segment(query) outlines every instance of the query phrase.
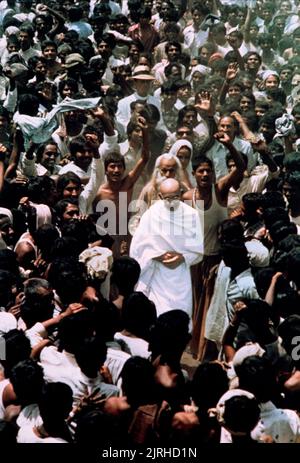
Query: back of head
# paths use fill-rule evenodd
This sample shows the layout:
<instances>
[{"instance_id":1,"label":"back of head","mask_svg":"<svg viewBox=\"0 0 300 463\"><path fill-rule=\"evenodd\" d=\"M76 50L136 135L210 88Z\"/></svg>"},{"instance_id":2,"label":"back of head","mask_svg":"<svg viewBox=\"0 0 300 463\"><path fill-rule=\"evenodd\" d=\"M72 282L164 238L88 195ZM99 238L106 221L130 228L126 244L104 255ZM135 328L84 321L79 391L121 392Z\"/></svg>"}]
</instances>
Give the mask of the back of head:
<instances>
[{"instance_id":1,"label":"back of head","mask_svg":"<svg viewBox=\"0 0 300 463\"><path fill-rule=\"evenodd\" d=\"M37 403L41 395L43 389L44 383L43 369L38 363L30 359L28 359L20 362L14 366L11 372L10 379L13 386L14 391L17 397L18 403L24 406L32 404Z\"/></svg>"},{"instance_id":2,"label":"back of head","mask_svg":"<svg viewBox=\"0 0 300 463\"><path fill-rule=\"evenodd\" d=\"M259 402L264 403L270 400L274 397L276 390L276 377L275 372L270 362L270 360L265 357L251 356L244 360L240 366L235 368L239 379L239 387L242 389L253 393Z\"/></svg>"},{"instance_id":3,"label":"back of head","mask_svg":"<svg viewBox=\"0 0 300 463\"><path fill-rule=\"evenodd\" d=\"M79 302L83 293L87 286L86 267L75 258L64 258L62 259L57 259L51 263L48 275L48 279L54 289L55 289L63 304L67 305L74 302Z\"/></svg>"},{"instance_id":4,"label":"back of head","mask_svg":"<svg viewBox=\"0 0 300 463\"><path fill-rule=\"evenodd\" d=\"M151 326L155 323L157 317L155 304L151 301L141 292L134 292L127 297L124 301L122 309L122 320L124 328L136 336L149 341L149 334Z\"/></svg>"},{"instance_id":5,"label":"back of head","mask_svg":"<svg viewBox=\"0 0 300 463\"><path fill-rule=\"evenodd\" d=\"M135 356L128 359L124 365L121 373L123 394L127 397L128 402L135 408L144 405L152 403L155 401L156 388L154 378L154 368L148 360L137 356Z\"/></svg>"},{"instance_id":6,"label":"back of head","mask_svg":"<svg viewBox=\"0 0 300 463\"><path fill-rule=\"evenodd\" d=\"M219 229L220 239L223 242L228 242L232 240L243 240L243 235L244 231L242 226L238 219L227 219L222 222Z\"/></svg>"},{"instance_id":7,"label":"back of head","mask_svg":"<svg viewBox=\"0 0 300 463\"><path fill-rule=\"evenodd\" d=\"M59 346L61 350L65 350L71 353L76 353L83 342L85 338L91 337L94 331L93 318L91 314L88 310L84 310L63 319L59 325L58 335L60 342Z\"/></svg>"},{"instance_id":8,"label":"back of head","mask_svg":"<svg viewBox=\"0 0 300 463\"><path fill-rule=\"evenodd\" d=\"M260 411L258 403L255 398L251 399L245 396L235 396L225 401L225 408L223 417L224 419L224 425L230 432L242 434L249 434L254 428L258 422L260 417Z\"/></svg>"},{"instance_id":9,"label":"back of head","mask_svg":"<svg viewBox=\"0 0 300 463\"><path fill-rule=\"evenodd\" d=\"M67 384L60 382L54 382L45 384L40 398L38 402L41 417L43 421L44 426L48 432L50 431L49 426L50 428L55 427L55 423L59 424L67 418L72 408L73 399L73 395L72 390Z\"/></svg>"},{"instance_id":10,"label":"back of head","mask_svg":"<svg viewBox=\"0 0 300 463\"><path fill-rule=\"evenodd\" d=\"M206 362L199 365L194 373L191 385L191 396L196 405L202 413L207 413L207 409L214 407L219 399L228 389L228 380L226 372L220 364L212 362Z\"/></svg>"},{"instance_id":11,"label":"back of head","mask_svg":"<svg viewBox=\"0 0 300 463\"><path fill-rule=\"evenodd\" d=\"M189 316L182 310L171 310L160 315L150 332L149 350L152 352L152 359L156 359L159 355L168 362L173 363L173 362L178 363L184 350L190 338L189 329Z\"/></svg>"},{"instance_id":12,"label":"back of head","mask_svg":"<svg viewBox=\"0 0 300 463\"><path fill-rule=\"evenodd\" d=\"M39 99L35 95L29 94L24 94L20 96L19 101L18 109L20 114L25 115L33 116L37 116L38 112L39 104Z\"/></svg>"},{"instance_id":13,"label":"back of head","mask_svg":"<svg viewBox=\"0 0 300 463\"><path fill-rule=\"evenodd\" d=\"M270 207L264 210L263 215L264 220L266 228L269 229L272 225L274 223L278 221L278 220L282 220L286 222L287 223L289 223L289 218L287 210L285 208L279 207L275 206L277 207Z\"/></svg>"},{"instance_id":14,"label":"back of head","mask_svg":"<svg viewBox=\"0 0 300 463\"><path fill-rule=\"evenodd\" d=\"M106 359L107 350L105 342L98 338L93 336L94 337L83 339L78 345L75 352L75 357L78 364L81 370L87 377L92 378L96 378L100 369L103 365Z\"/></svg>"},{"instance_id":15,"label":"back of head","mask_svg":"<svg viewBox=\"0 0 300 463\"><path fill-rule=\"evenodd\" d=\"M4 373L6 378L9 378L11 373L12 368L20 362L24 360L29 359L31 350L30 342L23 331L17 329L13 329L3 335L3 338L5 342L5 360L2 361L4 368Z\"/></svg>"},{"instance_id":16,"label":"back of head","mask_svg":"<svg viewBox=\"0 0 300 463\"><path fill-rule=\"evenodd\" d=\"M133 292L135 286L140 276L141 269L139 263L134 259L127 256L123 256L114 260L111 271L112 272L111 281L118 287L119 293L125 296Z\"/></svg>"}]
</instances>

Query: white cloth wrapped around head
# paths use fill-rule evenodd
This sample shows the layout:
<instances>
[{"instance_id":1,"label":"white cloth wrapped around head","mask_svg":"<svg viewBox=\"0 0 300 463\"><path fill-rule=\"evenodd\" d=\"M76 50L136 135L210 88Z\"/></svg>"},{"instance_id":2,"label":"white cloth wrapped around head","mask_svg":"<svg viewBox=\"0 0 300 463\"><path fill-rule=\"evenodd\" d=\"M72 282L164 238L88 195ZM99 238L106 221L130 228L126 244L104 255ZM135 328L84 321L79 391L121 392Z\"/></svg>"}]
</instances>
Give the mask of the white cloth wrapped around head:
<instances>
[{"instance_id":1,"label":"white cloth wrapped around head","mask_svg":"<svg viewBox=\"0 0 300 463\"><path fill-rule=\"evenodd\" d=\"M251 393L247 391L240 389L234 389L227 391L219 400L215 410L217 419L220 424L224 423L225 425L224 416L226 405L226 401L233 398L233 397L242 396L246 397L251 400L255 399L255 396Z\"/></svg>"},{"instance_id":2,"label":"white cloth wrapped around head","mask_svg":"<svg viewBox=\"0 0 300 463\"><path fill-rule=\"evenodd\" d=\"M275 120L275 124L276 134L274 138L282 137L286 137L286 136L295 134L296 132L294 124L294 118L293 116L286 113L287 114L284 114L280 117Z\"/></svg>"},{"instance_id":3,"label":"white cloth wrapped around head","mask_svg":"<svg viewBox=\"0 0 300 463\"><path fill-rule=\"evenodd\" d=\"M102 247L96 246L87 249L82 252L79 256L79 261L85 264L89 277L94 278L100 279L104 279L110 270L113 262L112 250Z\"/></svg>"}]
</instances>

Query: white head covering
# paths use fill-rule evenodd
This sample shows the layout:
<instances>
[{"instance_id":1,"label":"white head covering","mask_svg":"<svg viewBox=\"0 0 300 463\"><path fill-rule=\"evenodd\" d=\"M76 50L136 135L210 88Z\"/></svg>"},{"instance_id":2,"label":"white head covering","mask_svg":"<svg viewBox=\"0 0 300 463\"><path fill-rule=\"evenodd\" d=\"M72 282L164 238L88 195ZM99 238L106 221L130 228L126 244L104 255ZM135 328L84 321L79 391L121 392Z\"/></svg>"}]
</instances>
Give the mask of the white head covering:
<instances>
[{"instance_id":1,"label":"white head covering","mask_svg":"<svg viewBox=\"0 0 300 463\"><path fill-rule=\"evenodd\" d=\"M199 72L201 74L205 76L209 75L211 73L211 69L209 67L199 64L192 68L191 73L189 77L189 80L192 80L192 77L195 72Z\"/></svg>"},{"instance_id":2,"label":"white head covering","mask_svg":"<svg viewBox=\"0 0 300 463\"><path fill-rule=\"evenodd\" d=\"M52 222L52 216L50 208L46 205L44 204L39 204L31 203L31 207L32 205L36 210L36 227L38 228L45 224L51 224Z\"/></svg>"},{"instance_id":3,"label":"white head covering","mask_svg":"<svg viewBox=\"0 0 300 463\"><path fill-rule=\"evenodd\" d=\"M96 246L84 250L79 256L79 261L84 263L87 269L88 275L93 278L97 278L102 279L108 274L111 268L113 262L112 251L107 248Z\"/></svg>"},{"instance_id":4,"label":"white head covering","mask_svg":"<svg viewBox=\"0 0 300 463\"><path fill-rule=\"evenodd\" d=\"M261 357L265 354L265 350L257 343L248 343L245 345L237 350L233 358L233 368L237 367L241 365L245 359L251 356L256 356Z\"/></svg>"},{"instance_id":5,"label":"white head covering","mask_svg":"<svg viewBox=\"0 0 300 463\"><path fill-rule=\"evenodd\" d=\"M180 139L175 142L172 146L169 152L169 154L173 154L172 155L177 157L178 152L182 147L186 147L190 150L191 154L190 158L189 163L186 170L188 174L190 182L193 186L196 186L196 182L194 177L192 174L192 165L193 147L191 143L187 140Z\"/></svg>"},{"instance_id":6,"label":"white head covering","mask_svg":"<svg viewBox=\"0 0 300 463\"><path fill-rule=\"evenodd\" d=\"M239 389L233 389L228 391L220 398L218 403L216 407L216 415L218 420L220 424L224 423L224 417L226 401L234 397L240 396L244 396L252 400L256 397L251 393L247 391Z\"/></svg>"},{"instance_id":7,"label":"white head covering","mask_svg":"<svg viewBox=\"0 0 300 463\"><path fill-rule=\"evenodd\" d=\"M0 312L0 336L2 336L6 333L13 329L16 329L17 327L17 321L15 317L10 313L4 312Z\"/></svg>"},{"instance_id":8,"label":"white head covering","mask_svg":"<svg viewBox=\"0 0 300 463\"><path fill-rule=\"evenodd\" d=\"M13 223L13 217L12 213L9 209L2 207L0 207L0 215L6 215L9 219L11 223L12 225Z\"/></svg>"},{"instance_id":9,"label":"white head covering","mask_svg":"<svg viewBox=\"0 0 300 463\"><path fill-rule=\"evenodd\" d=\"M175 160L178 167L180 167L180 169L182 169L181 164L179 160L176 155L172 154L170 152L168 153L164 153L157 158L155 164L155 168L158 168L162 160L169 160L173 159Z\"/></svg>"},{"instance_id":10,"label":"white head covering","mask_svg":"<svg viewBox=\"0 0 300 463\"><path fill-rule=\"evenodd\" d=\"M276 76L279 80L279 75L276 71L272 70L266 70L261 72L261 76L264 82L269 76L275 75L273 76Z\"/></svg>"}]
</instances>

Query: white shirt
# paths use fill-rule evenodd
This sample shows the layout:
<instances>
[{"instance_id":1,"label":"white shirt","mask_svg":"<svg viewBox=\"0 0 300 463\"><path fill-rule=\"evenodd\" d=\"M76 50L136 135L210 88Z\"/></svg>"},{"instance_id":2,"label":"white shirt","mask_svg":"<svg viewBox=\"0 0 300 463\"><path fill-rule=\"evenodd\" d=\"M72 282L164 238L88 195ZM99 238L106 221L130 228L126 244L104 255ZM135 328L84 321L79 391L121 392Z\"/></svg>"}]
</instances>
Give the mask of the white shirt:
<instances>
[{"instance_id":1,"label":"white shirt","mask_svg":"<svg viewBox=\"0 0 300 463\"><path fill-rule=\"evenodd\" d=\"M195 31L194 25L190 25L185 28L183 32L184 36L184 43L189 50L192 58L199 56L199 47L201 47L207 41L209 33L209 31L202 31L204 30Z\"/></svg>"},{"instance_id":2,"label":"white shirt","mask_svg":"<svg viewBox=\"0 0 300 463\"><path fill-rule=\"evenodd\" d=\"M42 438L37 436L33 430L33 428L30 424L29 426L25 426L20 428L17 436L17 442L20 443L27 443L50 444L48 443L63 444L68 443L68 441L58 437L48 437Z\"/></svg>"},{"instance_id":3,"label":"white shirt","mask_svg":"<svg viewBox=\"0 0 300 463\"><path fill-rule=\"evenodd\" d=\"M135 101L140 100L145 101L149 104L152 104L158 108L161 114L161 105L160 100L151 95L146 96L148 97L143 97L139 96L136 92L124 98L119 101L118 105L117 114L116 116L118 121L124 125L126 128L131 118L131 113L130 104Z\"/></svg>"},{"instance_id":4,"label":"white shirt","mask_svg":"<svg viewBox=\"0 0 300 463\"><path fill-rule=\"evenodd\" d=\"M104 394L107 397L119 395L119 390L116 386L104 383L100 374L95 378L88 378L81 370L77 363L74 355L65 351L59 352L56 347L50 346L43 349L40 355L41 366L43 367L45 380L49 382L62 382L70 386L73 392L73 399L76 404L85 394L91 394L96 388L100 387L100 393Z\"/></svg>"},{"instance_id":5,"label":"white shirt","mask_svg":"<svg viewBox=\"0 0 300 463\"><path fill-rule=\"evenodd\" d=\"M123 333L118 332L114 334L114 338L121 346L122 350L128 353L129 355L134 356L139 356L148 359L152 353L148 351L149 343L143 339L135 337L131 337L121 334Z\"/></svg>"},{"instance_id":6,"label":"white shirt","mask_svg":"<svg viewBox=\"0 0 300 463\"><path fill-rule=\"evenodd\" d=\"M207 157L213 161L216 178L217 181L224 176L228 175L228 170L226 162L226 156L229 152L227 148L223 145L220 142L216 141L210 150L206 154ZM258 154L254 153L252 147L250 143L239 138L235 137L233 144L237 151L241 152L248 156L248 164L247 171L250 173L256 165L258 160Z\"/></svg>"}]
</instances>

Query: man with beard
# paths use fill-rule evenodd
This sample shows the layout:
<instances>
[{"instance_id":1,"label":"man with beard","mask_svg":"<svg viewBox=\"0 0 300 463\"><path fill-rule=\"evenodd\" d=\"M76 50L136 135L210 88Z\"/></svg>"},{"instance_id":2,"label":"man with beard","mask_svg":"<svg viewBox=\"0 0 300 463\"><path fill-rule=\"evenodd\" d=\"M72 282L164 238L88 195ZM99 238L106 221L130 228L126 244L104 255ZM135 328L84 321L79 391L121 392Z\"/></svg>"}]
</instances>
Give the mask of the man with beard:
<instances>
[{"instance_id":1,"label":"man with beard","mask_svg":"<svg viewBox=\"0 0 300 463\"><path fill-rule=\"evenodd\" d=\"M197 211L180 201L181 194L180 184L177 180L170 178L162 182L159 195L160 199L147 210L143 216L133 238L130 249L130 256L137 260L142 268L137 290L141 291L155 303L158 316L167 311L179 309L185 311L191 318L192 314L192 288L190 267L202 260L203 250L203 234L199 216Z\"/></svg>"}]
</instances>

